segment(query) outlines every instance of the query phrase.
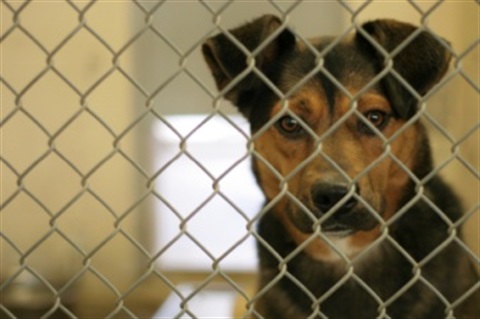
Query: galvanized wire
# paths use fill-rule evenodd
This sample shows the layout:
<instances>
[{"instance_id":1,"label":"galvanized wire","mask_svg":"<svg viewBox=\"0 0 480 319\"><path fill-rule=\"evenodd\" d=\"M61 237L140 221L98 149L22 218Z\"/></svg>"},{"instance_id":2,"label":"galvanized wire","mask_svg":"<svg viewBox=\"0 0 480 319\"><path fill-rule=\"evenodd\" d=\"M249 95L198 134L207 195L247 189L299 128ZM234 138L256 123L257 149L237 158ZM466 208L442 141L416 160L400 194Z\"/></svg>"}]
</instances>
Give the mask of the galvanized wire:
<instances>
[{"instance_id":1,"label":"galvanized wire","mask_svg":"<svg viewBox=\"0 0 480 319\"><path fill-rule=\"evenodd\" d=\"M142 1L131 0L144 17L144 25L117 50L85 19L87 14L98 2L93 0L80 9L72 0L64 0L78 16L78 24L51 50L22 24L21 16L32 2L27 1L16 7L4 0L1 7L13 15L11 26L1 32L0 46L15 32L21 32L45 57L45 63L40 71L20 89L16 89L9 78L1 74L0 83L15 99L13 110L6 114L2 112L1 129L21 113L47 138L46 148L22 171L10 160L2 155L0 162L15 176L17 188L6 198L1 199L1 211L11 206L23 195L35 202L49 219L49 230L27 249L23 249L2 230L0 239L20 256L15 271L1 278L0 292L6 292L25 271L43 284L52 295L52 306L41 316L48 319L58 310L70 318L78 318L64 303L62 295L86 274L91 274L116 296L115 305L107 315L109 319L125 313L132 318L139 318L124 301L151 276L157 277L182 300L175 318L185 315L196 318L196 314L189 308L189 302L217 278L221 278L246 300L245 317L257 314L254 303L283 278L287 278L298 286L312 302L311 318L328 318L322 313L321 304L349 280L356 281L378 304L378 318L388 318L388 306L401 296L415 283L422 282L444 303L446 316L453 317L456 306L479 288L479 283L451 304L422 274L421 268L453 242L463 248L478 265L479 257L458 238L457 229L468 219L478 213L478 204L457 221L453 222L424 194L424 185L452 161L459 161L477 181L480 175L477 169L460 154L460 145L480 131L480 122L469 128L457 139L426 110L425 104L456 76L461 76L475 92L479 92L478 79L471 78L462 68L462 60L476 49L480 43L478 38L462 52L451 51L455 59L454 70L422 98L393 67L393 58L402 50L422 31L429 31L428 18L442 4L441 0L424 12L414 1L408 1L421 16L421 26L392 52L388 53L364 30L357 18L373 1L366 1L356 10L352 9L347 1L337 1L351 16L351 23L330 45L320 52L300 33L296 36L316 58L316 65L307 75L287 92L283 93L256 65L256 57L278 35L290 25L290 16L303 1L296 1L285 10L274 0L269 1L281 17L281 26L253 51L249 51L222 23L222 15L235 1L225 1L220 9L213 10L209 1L197 0L199 4L212 15L213 27L184 51L165 32L154 25L155 16L167 1L158 1L148 10ZM349 194L321 218L317 219L288 188L290 179L320 155L353 185L385 158L389 158L402 168L416 185L417 194L388 221L384 221L374 209L351 188ZM389 73L417 99L421 107L399 132L387 139L357 110L357 99ZM289 109L289 97L319 71L352 100L349 111L320 137ZM325 56L352 31L360 32L384 57L384 69L360 91L353 95L323 66ZM384 152L354 179L350 178L339 165L322 151L322 142L352 115L357 116L383 140ZM252 72L277 95L283 108L251 137L247 136L220 107L223 96ZM381 236L354 259L349 259L321 231L321 224L351 196L360 201L381 224ZM282 176L254 147L256 140L286 113L299 121L315 141L315 150L287 176ZM304 210L313 221L315 230L313 235L284 259L256 232L255 223L285 196ZM430 174L420 180L391 152L390 145L403 132L420 119L430 123L451 145L451 154L436 166ZM279 181L279 192L252 219L236 205L220 187L220 182L248 157L254 157L273 173ZM432 209L448 226L448 238L418 263L389 234L389 227L402 217L410 207L420 200L428 204ZM355 272L354 263L383 241L387 241L412 264L413 278L388 299L383 301ZM210 89L202 78L189 68L188 60L211 35L222 32L246 57L246 68L218 93ZM219 175L213 174L187 147L189 140L215 117L221 117L245 137L247 148L245 155L239 158ZM319 299L289 272L287 263L316 238L322 238L345 263L347 271L343 277ZM188 230L188 223L217 195L226 201L245 222L246 233L221 255L216 256ZM213 110L187 134L183 134L160 112L154 108L154 100L181 75L186 75L212 100ZM147 32L151 32L178 57L179 67L150 92L120 62L120 58ZM221 262L249 238L253 237L278 260L278 273L269 284L252 296L222 268ZM55 65L57 55L81 31L86 31L111 55L112 62L96 81L83 90ZM186 157L212 182L212 192L198 206L184 216L154 185L155 181L182 157ZM79 97L78 109L66 119L60 127L52 132L24 106L24 96L51 71ZM178 153L152 173L147 170L122 148L121 142L146 119L153 118L164 125L180 139ZM116 71L145 99L144 109L133 118L125 128L118 132L90 106L89 98ZM153 197L167 207L178 219L179 232L158 251L152 253L121 225L148 197ZM83 171L56 146L58 140L83 114L89 114L113 139L112 147L88 171ZM71 207L87 195L92 197L115 219L113 231L88 252L57 225L58 220L70 211ZM212 270L189 294L183 294L171 279L154 264L183 237L187 237L211 260ZM79 179L80 189L59 210L53 210L29 189L25 181L50 155L55 155L72 170ZM123 158L142 179L144 184L137 199L124 210L117 210L90 185L91 178L116 156ZM93 260L118 234L124 237L148 262L146 269L127 289L120 290L105 274L94 265ZM57 235L82 257L82 268L60 287L55 286L36 269L29 265L28 260L52 235ZM2 301L0 311L8 318L16 318L12 311ZM446 46L443 39L437 38Z\"/></svg>"}]
</instances>

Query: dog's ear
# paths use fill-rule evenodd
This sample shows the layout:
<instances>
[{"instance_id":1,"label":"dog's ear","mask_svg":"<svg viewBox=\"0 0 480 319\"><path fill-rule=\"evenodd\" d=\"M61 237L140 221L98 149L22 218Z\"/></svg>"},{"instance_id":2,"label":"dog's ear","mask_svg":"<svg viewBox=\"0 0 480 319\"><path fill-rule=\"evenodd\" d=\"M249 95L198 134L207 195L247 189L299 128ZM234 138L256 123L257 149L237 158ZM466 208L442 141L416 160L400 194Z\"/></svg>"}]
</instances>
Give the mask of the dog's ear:
<instances>
[{"instance_id":1,"label":"dog's ear","mask_svg":"<svg viewBox=\"0 0 480 319\"><path fill-rule=\"evenodd\" d=\"M446 74L451 57L449 50L445 46L446 42L426 31L419 32L411 39L407 40L418 28L412 25L392 20L376 20L362 24L362 29L368 33L386 52L391 53L401 45L405 46L393 56L393 68L420 96L424 96ZM382 82L385 90L397 115L403 118L409 118L416 112L418 101L400 80L392 74L387 74ZM364 36L359 31L356 37L360 44L374 56L379 70L385 67L385 56Z\"/></svg>"},{"instance_id":2,"label":"dog's ear","mask_svg":"<svg viewBox=\"0 0 480 319\"><path fill-rule=\"evenodd\" d=\"M264 44L264 48L255 56L255 67L268 77L275 68L276 62L286 53L292 50L295 46L296 40L294 35L289 30L285 29L272 38L270 38L280 27L282 23L280 19L272 15L265 15L245 25L229 31L230 34L250 52L252 52ZM213 75L218 89L221 91L242 72L247 68L247 55L240 49L238 44L222 33L207 40L202 47L202 53ZM250 73L228 90L224 96L231 101L246 115L248 114L248 102L258 92L260 88L264 86L264 82L256 75L252 71Z\"/></svg>"}]
</instances>

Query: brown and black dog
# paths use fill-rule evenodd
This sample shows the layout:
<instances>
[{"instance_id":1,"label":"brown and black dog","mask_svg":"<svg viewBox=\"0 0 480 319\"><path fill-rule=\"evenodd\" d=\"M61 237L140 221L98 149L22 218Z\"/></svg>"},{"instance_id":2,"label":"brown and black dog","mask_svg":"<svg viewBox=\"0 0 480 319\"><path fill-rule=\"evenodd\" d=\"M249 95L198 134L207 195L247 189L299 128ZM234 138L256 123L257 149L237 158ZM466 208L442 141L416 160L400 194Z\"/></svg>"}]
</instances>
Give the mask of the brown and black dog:
<instances>
[{"instance_id":1,"label":"brown and black dog","mask_svg":"<svg viewBox=\"0 0 480 319\"><path fill-rule=\"evenodd\" d=\"M470 256L459 244L461 235L455 224L462 212L458 199L441 178L431 173L433 167L428 138L417 114L418 106L445 74L450 60L448 44L438 38L409 24L388 20L378 20L365 23L352 35L343 38L323 37L306 41L297 38L276 16L266 15L248 24L210 38L201 49L221 93L250 121L254 146L253 167L257 180L268 201L258 226L260 269L260 285L255 305L249 310L257 318L406 318L411 319L480 318L479 277Z\"/></svg>"}]
</instances>

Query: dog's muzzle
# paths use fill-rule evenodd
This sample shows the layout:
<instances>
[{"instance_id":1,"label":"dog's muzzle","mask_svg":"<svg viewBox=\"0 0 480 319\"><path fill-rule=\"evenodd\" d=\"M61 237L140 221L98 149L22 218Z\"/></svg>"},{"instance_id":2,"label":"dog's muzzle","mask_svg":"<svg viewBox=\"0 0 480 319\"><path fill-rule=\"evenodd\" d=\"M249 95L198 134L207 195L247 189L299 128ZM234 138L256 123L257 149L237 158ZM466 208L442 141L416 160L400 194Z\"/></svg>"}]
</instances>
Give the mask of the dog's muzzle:
<instances>
[{"instance_id":1,"label":"dog's muzzle","mask_svg":"<svg viewBox=\"0 0 480 319\"><path fill-rule=\"evenodd\" d=\"M311 211L319 220L327 214L329 215L321 224L321 228L322 232L328 235L342 237L350 235L358 231L369 231L377 225L377 220L355 197L347 184L321 182L314 185L311 189L311 201L314 206ZM298 216L294 217L294 222L300 230L306 233L314 232L313 226L315 221L307 213L302 216ZM356 185L354 193L359 194L361 190Z\"/></svg>"}]
</instances>

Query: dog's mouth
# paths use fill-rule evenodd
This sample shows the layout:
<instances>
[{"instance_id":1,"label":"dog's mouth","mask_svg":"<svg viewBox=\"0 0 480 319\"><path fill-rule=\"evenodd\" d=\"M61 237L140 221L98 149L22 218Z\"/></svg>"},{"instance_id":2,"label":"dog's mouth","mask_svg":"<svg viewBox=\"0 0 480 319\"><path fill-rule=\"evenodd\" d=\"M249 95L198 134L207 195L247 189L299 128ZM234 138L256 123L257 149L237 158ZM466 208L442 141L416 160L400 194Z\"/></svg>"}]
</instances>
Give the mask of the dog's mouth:
<instances>
[{"instance_id":1,"label":"dog's mouth","mask_svg":"<svg viewBox=\"0 0 480 319\"><path fill-rule=\"evenodd\" d=\"M359 231L369 231L379 224L374 216L367 210L359 207L346 214L338 214L335 212L319 224L320 230L325 236L341 238L350 236ZM298 208L290 217L294 225L302 232L308 234L315 232L317 229L318 221L322 219L323 214L317 210L314 209L307 213L299 209Z\"/></svg>"},{"instance_id":2,"label":"dog's mouth","mask_svg":"<svg viewBox=\"0 0 480 319\"><path fill-rule=\"evenodd\" d=\"M357 232L359 230L347 225L335 222L331 223L325 223L321 225L321 229L322 233L329 237L336 237L340 238L347 237Z\"/></svg>"}]
</instances>

